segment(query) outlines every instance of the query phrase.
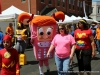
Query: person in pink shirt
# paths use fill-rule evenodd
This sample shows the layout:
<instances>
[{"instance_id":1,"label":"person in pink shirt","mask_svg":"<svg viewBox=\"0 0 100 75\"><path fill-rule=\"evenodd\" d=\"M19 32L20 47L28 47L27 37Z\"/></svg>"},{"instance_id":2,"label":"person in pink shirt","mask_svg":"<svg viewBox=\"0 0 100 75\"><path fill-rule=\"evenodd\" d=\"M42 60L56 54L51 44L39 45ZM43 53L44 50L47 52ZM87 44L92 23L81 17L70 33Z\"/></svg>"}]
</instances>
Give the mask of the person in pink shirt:
<instances>
[{"instance_id":1,"label":"person in pink shirt","mask_svg":"<svg viewBox=\"0 0 100 75\"><path fill-rule=\"evenodd\" d=\"M58 28L58 34L56 34L51 43L51 45L48 51L47 56L48 58L50 56L50 52L54 50L55 47L55 60L58 72L58 75L63 75L61 74L65 75L69 75L69 72L68 74L70 59L74 58L73 57L73 56L75 49L75 41L73 36L67 33L69 32L67 31L65 25L59 25Z\"/></svg>"}]
</instances>

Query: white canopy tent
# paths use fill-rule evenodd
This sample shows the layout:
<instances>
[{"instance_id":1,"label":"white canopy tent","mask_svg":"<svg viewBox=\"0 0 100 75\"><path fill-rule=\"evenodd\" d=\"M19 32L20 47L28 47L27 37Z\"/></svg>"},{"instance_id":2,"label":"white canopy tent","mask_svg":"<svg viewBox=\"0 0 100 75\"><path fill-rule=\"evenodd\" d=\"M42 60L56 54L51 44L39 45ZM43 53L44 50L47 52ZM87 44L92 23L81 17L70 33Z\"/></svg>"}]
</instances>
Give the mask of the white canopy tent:
<instances>
[{"instance_id":1,"label":"white canopy tent","mask_svg":"<svg viewBox=\"0 0 100 75\"><path fill-rule=\"evenodd\" d=\"M93 20L93 22L100 23L100 22L96 21L98 20Z\"/></svg>"},{"instance_id":2,"label":"white canopy tent","mask_svg":"<svg viewBox=\"0 0 100 75\"><path fill-rule=\"evenodd\" d=\"M77 17L73 15L70 17L74 20L78 19L77 18Z\"/></svg>"},{"instance_id":3,"label":"white canopy tent","mask_svg":"<svg viewBox=\"0 0 100 75\"><path fill-rule=\"evenodd\" d=\"M79 16L77 17L73 20L73 23L78 23L80 19L81 19L83 18Z\"/></svg>"},{"instance_id":4,"label":"white canopy tent","mask_svg":"<svg viewBox=\"0 0 100 75\"><path fill-rule=\"evenodd\" d=\"M63 24L72 23L74 21L71 19L72 18L67 15L65 15L65 19L62 23L62 21L56 22L59 24Z\"/></svg>"},{"instance_id":5,"label":"white canopy tent","mask_svg":"<svg viewBox=\"0 0 100 75\"><path fill-rule=\"evenodd\" d=\"M5 21L3 22L7 21L14 22L14 29L16 29L17 19L18 15L24 12L24 11L21 10L12 5L12 6L3 11L1 15L0 13L0 21Z\"/></svg>"},{"instance_id":6,"label":"white canopy tent","mask_svg":"<svg viewBox=\"0 0 100 75\"><path fill-rule=\"evenodd\" d=\"M8 8L2 12L2 15L6 15L9 14L7 15L12 14L16 14L14 13L19 14L23 12L25 12L21 10L12 5L12 6Z\"/></svg>"},{"instance_id":7,"label":"white canopy tent","mask_svg":"<svg viewBox=\"0 0 100 75\"><path fill-rule=\"evenodd\" d=\"M77 17L73 15L70 17L67 15L65 15L65 19L62 23L62 21L56 22L59 24L65 24L70 23L75 24L73 23L78 23L80 19L84 19L89 23L96 22L97 23L99 22L93 19L89 19L85 17L81 17L79 16Z\"/></svg>"},{"instance_id":8,"label":"white canopy tent","mask_svg":"<svg viewBox=\"0 0 100 75\"><path fill-rule=\"evenodd\" d=\"M18 15L24 12L24 11L21 10L12 5L12 6L3 11L1 15L0 13L0 21L2 21L6 22L4 21L8 22L6 21L14 22L14 30L17 30L16 29L17 19ZM14 31L14 32L15 32L16 31ZM16 42L15 41L15 43L16 43Z\"/></svg>"},{"instance_id":9,"label":"white canopy tent","mask_svg":"<svg viewBox=\"0 0 100 75\"><path fill-rule=\"evenodd\" d=\"M67 15L65 15L65 19L64 22L68 23L72 23L73 22L72 18Z\"/></svg>"},{"instance_id":10,"label":"white canopy tent","mask_svg":"<svg viewBox=\"0 0 100 75\"><path fill-rule=\"evenodd\" d=\"M85 17L82 18L85 19L88 23L92 23L94 21L91 19L89 19Z\"/></svg>"},{"instance_id":11,"label":"white canopy tent","mask_svg":"<svg viewBox=\"0 0 100 75\"><path fill-rule=\"evenodd\" d=\"M24 11L21 10L12 5L12 6L3 11L1 15L0 13L0 20L12 19L16 19L17 18L17 14L18 15L24 12Z\"/></svg>"},{"instance_id":12,"label":"white canopy tent","mask_svg":"<svg viewBox=\"0 0 100 75\"><path fill-rule=\"evenodd\" d=\"M77 19L82 19L82 17L78 16Z\"/></svg>"}]
</instances>

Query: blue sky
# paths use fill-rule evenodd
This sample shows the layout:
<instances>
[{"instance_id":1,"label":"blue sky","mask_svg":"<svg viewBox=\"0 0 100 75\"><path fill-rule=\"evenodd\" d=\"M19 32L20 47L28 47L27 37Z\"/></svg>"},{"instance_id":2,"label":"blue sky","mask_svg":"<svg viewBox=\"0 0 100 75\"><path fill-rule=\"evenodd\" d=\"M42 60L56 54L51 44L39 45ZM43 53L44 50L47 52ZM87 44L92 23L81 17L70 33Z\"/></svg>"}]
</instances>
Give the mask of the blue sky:
<instances>
[{"instance_id":1,"label":"blue sky","mask_svg":"<svg viewBox=\"0 0 100 75\"><path fill-rule=\"evenodd\" d=\"M100 1L100 0L92 0L93 2L96 1Z\"/></svg>"}]
</instances>

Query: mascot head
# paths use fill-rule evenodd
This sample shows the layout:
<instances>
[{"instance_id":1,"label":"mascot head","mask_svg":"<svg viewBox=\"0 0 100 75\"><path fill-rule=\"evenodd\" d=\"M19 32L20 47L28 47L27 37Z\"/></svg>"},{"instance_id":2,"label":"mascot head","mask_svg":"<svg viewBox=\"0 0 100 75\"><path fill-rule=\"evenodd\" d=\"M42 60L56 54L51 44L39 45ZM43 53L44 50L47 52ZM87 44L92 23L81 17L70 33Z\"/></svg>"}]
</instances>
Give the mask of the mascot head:
<instances>
[{"instance_id":1,"label":"mascot head","mask_svg":"<svg viewBox=\"0 0 100 75\"><path fill-rule=\"evenodd\" d=\"M39 16L41 15L34 17L34 14L31 15L27 13L21 13L18 17L19 24L20 23L24 23L22 22L26 19L30 19L26 22L33 22L31 23L36 24L38 21L38 25L42 25L41 26L45 25L46 23L46 26L49 22L49 25L52 21L55 25L56 21L60 22L58 21L60 20L64 21L65 17L65 14L61 11L59 11L55 13L51 16L53 17L49 16L41 16L43 15ZM47 24L46 22L47 20ZM40 22L41 24L39 24ZM49 21L48 22L48 20L49 20ZM45 21L45 24L44 23ZM42 23L43 23L44 24L42 24Z\"/></svg>"},{"instance_id":2,"label":"mascot head","mask_svg":"<svg viewBox=\"0 0 100 75\"><path fill-rule=\"evenodd\" d=\"M65 14L63 12L59 11L55 13L51 16L40 15L38 16L34 16L34 14L31 15L27 13L23 13L18 16L18 21L21 23L23 23L24 20L27 19L29 20L26 22L30 23L31 27L31 30L34 30L30 32L32 32L32 35L37 36L38 37L38 41L43 41L52 40L53 36L56 34L57 24L57 20L59 22L60 21L64 21L65 17ZM34 35L34 32L33 31L37 32L36 33L36 35Z\"/></svg>"}]
</instances>

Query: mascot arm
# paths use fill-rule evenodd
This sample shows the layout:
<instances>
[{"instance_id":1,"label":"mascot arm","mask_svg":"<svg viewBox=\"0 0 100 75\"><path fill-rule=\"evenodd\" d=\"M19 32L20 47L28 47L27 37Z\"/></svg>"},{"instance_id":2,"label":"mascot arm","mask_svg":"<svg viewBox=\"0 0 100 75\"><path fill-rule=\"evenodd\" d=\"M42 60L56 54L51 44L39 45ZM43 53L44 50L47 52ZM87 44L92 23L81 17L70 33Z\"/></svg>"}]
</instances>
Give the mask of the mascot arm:
<instances>
[{"instance_id":1,"label":"mascot arm","mask_svg":"<svg viewBox=\"0 0 100 75\"><path fill-rule=\"evenodd\" d=\"M34 43L34 37L33 39L32 36L30 41L33 46Z\"/></svg>"}]
</instances>

